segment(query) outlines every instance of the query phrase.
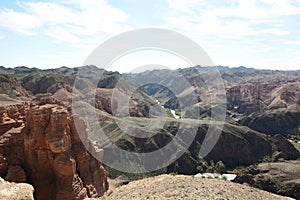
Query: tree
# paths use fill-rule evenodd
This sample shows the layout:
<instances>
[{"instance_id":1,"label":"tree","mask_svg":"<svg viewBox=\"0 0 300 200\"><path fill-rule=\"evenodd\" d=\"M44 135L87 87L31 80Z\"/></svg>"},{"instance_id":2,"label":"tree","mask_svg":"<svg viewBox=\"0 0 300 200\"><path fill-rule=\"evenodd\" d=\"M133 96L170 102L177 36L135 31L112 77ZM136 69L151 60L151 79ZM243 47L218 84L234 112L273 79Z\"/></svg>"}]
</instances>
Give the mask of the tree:
<instances>
[{"instance_id":1,"label":"tree","mask_svg":"<svg viewBox=\"0 0 300 200\"><path fill-rule=\"evenodd\" d=\"M215 166L215 171L218 173L222 174L226 172L227 170L225 165L222 161L218 161Z\"/></svg>"},{"instance_id":2,"label":"tree","mask_svg":"<svg viewBox=\"0 0 300 200\"><path fill-rule=\"evenodd\" d=\"M206 172L207 168L209 167L208 163L204 160L201 160L197 168L197 170L199 173L203 173Z\"/></svg>"},{"instance_id":3,"label":"tree","mask_svg":"<svg viewBox=\"0 0 300 200\"><path fill-rule=\"evenodd\" d=\"M210 166L208 167L206 171L209 173L214 173L215 171L215 164L213 160L210 161Z\"/></svg>"}]
</instances>

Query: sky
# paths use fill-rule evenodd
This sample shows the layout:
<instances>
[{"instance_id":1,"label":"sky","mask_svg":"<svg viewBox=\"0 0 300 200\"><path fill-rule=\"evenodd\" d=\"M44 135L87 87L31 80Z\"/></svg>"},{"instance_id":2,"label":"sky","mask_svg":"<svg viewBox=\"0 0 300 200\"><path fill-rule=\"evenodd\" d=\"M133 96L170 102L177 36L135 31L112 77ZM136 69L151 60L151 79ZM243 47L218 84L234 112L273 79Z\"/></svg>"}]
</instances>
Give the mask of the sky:
<instances>
[{"instance_id":1,"label":"sky","mask_svg":"<svg viewBox=\"0 0 300 200\"><path fill-rule=\"evenodd\" d=\"M162 28L178 32L190 38L196 42L203 48L213 61L215 65L234 67L243 66L261 69L300 70L300 0L161 0L50 0L0 0L0 66L11 67L22 66L42 68L55 68L63 66L72 67L81 66L89 55L103 42L116 35L129 31L142 28ZM128 72L139 66L150 64L164 65L170 68L187 67L189 64L173 55L168 55L164 52L147 51L131 53L121 58L111 65L110 69L122 72Z\"/></svg>"}]
</instances>

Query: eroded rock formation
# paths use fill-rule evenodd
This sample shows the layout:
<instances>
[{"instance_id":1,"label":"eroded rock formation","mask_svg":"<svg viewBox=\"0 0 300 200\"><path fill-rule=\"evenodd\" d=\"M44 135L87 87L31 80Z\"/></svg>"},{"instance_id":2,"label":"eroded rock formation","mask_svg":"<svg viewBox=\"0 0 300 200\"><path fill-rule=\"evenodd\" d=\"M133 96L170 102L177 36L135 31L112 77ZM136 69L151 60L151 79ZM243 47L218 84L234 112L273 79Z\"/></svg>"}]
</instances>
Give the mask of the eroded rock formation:
<instances>
[{"instance_id":1,"label":"eroded rock formation","mask_svg":"<svg viewBox=\"0 0 300 200\"><path fill-rule=\"evenodd\" d=\"M62 199L83 199L87 197L99 197L108 189L107 174L100 162L92 156L86 149L83 142L87 145L90 150L103 154L101 149L96 150L92 144L87 139L86 127L84 121L77 116L71 115L65 107L54 104L47 104L43 105L22 105L5 107L1 107L0 126L0 175L9 181L18 182L27 182L33 185L35 189L34 195L36 199L53 199L57 200ZM75 122L77 123L79 129L76 129Z\"/></svg>"}]
</instances>

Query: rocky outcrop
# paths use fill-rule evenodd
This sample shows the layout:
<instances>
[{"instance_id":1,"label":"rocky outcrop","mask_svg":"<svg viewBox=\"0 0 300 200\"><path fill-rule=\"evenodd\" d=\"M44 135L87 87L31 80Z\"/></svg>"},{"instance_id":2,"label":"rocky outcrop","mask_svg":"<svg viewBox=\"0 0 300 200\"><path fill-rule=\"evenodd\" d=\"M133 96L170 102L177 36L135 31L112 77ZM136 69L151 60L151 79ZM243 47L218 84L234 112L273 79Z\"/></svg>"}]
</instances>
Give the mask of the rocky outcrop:
<instances>
[{"instance_id":1,"label":"rocky outcrop","mask_svg":"<svg viewBox=\"0 0 300 200\"><path fill-rule=\"evenodd\" d=\"M245 169L236 177L234 181L238 183L247 183L252 186L274 193L295 198L298 200L300 199L300 161L284 161L286 162L268 163L262 163L255 165L250 166Z\"/></svg>"},{"instance_id":2,"label":"rocky outcrop","mask_svg":"<svg viewBox=\"0 0 300 200\"><path fill-rule=\"evenodd\" d=\"M15 106L0 107L0 167L0 176L7 178L7 180L15 182L22 182L26 181L26 175L24 175L24 171L21 166L23 162L24 154L24 142L23 135L20 133L24 126L25 114L27 105L13 105Z\"/></svg>"},{"instance_id":3,"label":"rocky outcrop","mask_svg":"<svg viewBox=\"0 0 300 200\"><path fill-rule=\"evenodd\" d=\"M243 118L239 123L246 126L250 127L250 128L260 132L272 135L279 134L284 135L297 133L300 126L300 109L298 112L297 110L293 111L282 110L280 111L275 111L265 112L260 114L256 114L254 113L248 117Z\"/></svg>"},{"instance_id":4,"label":"rocky outcrop","mask_svg":"<svg viewBox=\"0 0 300 200\"><path fill-rule=\"evenodd\" d=\"M112 89L102 88L95 89L95 94L91 93L85 96L86 100L85 101L90 103L93 106L98 109L114 115L118 117L123 117L124 113L126 115L127 113L123 111L129 110L129 115L133 117L150 117L150 108L153 115L157 114L158 116L161 111L161 107L157 105L155 101L150 97L142 91L137 91L132 94L129 94L133 91L127 90L123 90L119 88ZM127 102L124 106L124 102L128 101L128 105Z\"/></svg>"},{"instance_id":5,"label":"rocky outcrop","mask_svg":"<svg viewBox=\"0 0 300 200\"><path fill-rule=\"evenodd\" d=\"M97 85L98 88L109 88L111 89L115 87L115 86L118 82L121 76L119 73L120 72L108 72L104 74L103 75L99 81Z\"/></svg>"},{"instance_id":6,"label":"rocky outcrop","mask_svg":"<svg viewBox=\"0 0 300 200\"><path fill-rule=\"evenodd\" d=\"M34 76L29 74L29 75L23 78L22 81L23 86L26 90L30 91L34 94L43 93L54 93L58 90L62 88L64 88L69 91L71 91L74 80L74 77L70 76L66 76L61 74L48 74L44 76L38 75Z\"/></svg>"},{"instance_id":7,"label":"rocky outcrop","mask_svg":"<svg viewBox=\"0 0 300 200\"><path fill-rule=\"evenodd\" d=\"M13 128L16 128L20 126L23 122L24 117L25 113L24 106L20 105L8 106L1 106L0 104L0 134L2 134Z\"/></svg>"},{"instance_id":8,"label":"rocky outcrop","mask_svg":"<svg viewBox=\"0 0 300 200\"><path fill-rule=\"evenodd\" d=\"M73 119L65 108L49 104L42 106L37 106L32 108L28 111L26 124L23 130L24 134L25 152L25 165L28 171L28 174L36 190L35 196L41 199L47 197L50 199L82 199L86 197L97 197L102 195L108 189L108 185L106 181L107 175L100 162L98 161L89 154L83 145L76 130ZM80 131L85 131L84 126ZM82 139L87 141L87 138Z\"/></svg>"},{"instance_id":9,"label":"rocky outcrop","mask_svg":"<svg viewBox=\"0 0 300 200\"><path fill-rule=\"evenodd\" d=\"M15 98L19 98L30 97L30 93L23 88L16 78L11 75L5 74L0 74L0 94L6 94L10 97Z\"/></svg>"},{"instance_id":10,"label":"rocky outcrop","mask_svg":"<svg viewBox=\"0 0 300 200\"><path fill-rule=\"evenodd\" d=\"M42 94L38 94L34 96L36 97L32 100L37 104L40 105L52 104L56 104L61 106L65 106L66 104L67 103L63 102L56 98L50 93L46 93Z\"/></svg>"},{"instance_id":11,"label":"rocky outcrop","mask_svg":"<svg viewBox=\"0 0 300 200\"><path fill-rule=\"evenodd\" d=\"M88 152L83 143L89 148L89 151L93 151L103 156L103 150L97 149L89 142L84 121L79 117L69 113L66 107L55 104L46 104L44 105L23 105L7 107L2 107L2 125L0 122L0 130L2 130L0 137L0 175L9 181L18 182L27 182L33 185L35 189L34 195L36 199L47 199L51 200L70 199L83 199L87 197L101 197L108 188L107 178L107 174L100 162L96 159Z\"/></svg>"},{"instance_id":12,"label":"rocky outcrop","mask_svg":"<svg viewBox=\"0 0 300 200\"><path fill-rule=\"evenodd\" d=\"M271 138L271 139L274 145L273 146L274 151L273 156L273 160L277 161L282 158L290 160L296 159L300 157L300 154L293 144L292 144L281 135L279 134L278 134Z\"/></svg>"},{"instance_id":13,"label":"rocky outcrop","mask_svg":"<svg viewBox=\"0 0 300 200\"><path fill-rule=\"evenodd\" d=\"M20 183L11 183L4 180L0 177L0 199L7 200L34 200L33 194L34 190L34 189L30 184Z\"/></svg>"}]
</instances>

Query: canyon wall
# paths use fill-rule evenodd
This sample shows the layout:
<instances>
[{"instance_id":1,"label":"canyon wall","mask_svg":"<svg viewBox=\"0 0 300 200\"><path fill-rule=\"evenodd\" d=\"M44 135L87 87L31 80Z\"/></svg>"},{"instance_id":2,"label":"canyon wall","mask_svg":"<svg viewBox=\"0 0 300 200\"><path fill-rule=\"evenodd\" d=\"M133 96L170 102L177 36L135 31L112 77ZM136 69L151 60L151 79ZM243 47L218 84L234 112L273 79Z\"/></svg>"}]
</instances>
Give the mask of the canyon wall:
<instances>
[{"instance_id":1,"label":"canyon wall","mask_svg":"<svg viewBox=\"0 0 300 200\"><path fill-rule=\"evenodd\" d=\"M16 182L26 182L32 184L35 190L34 195L36 199L47 199L51 200L68 199L83 199L87 197L101 197L108 188L107 173L100 162L89 154L82 142L84 142L88 145L90 150L94 148L87 139L86 127L84 122L80 117L70 114L66 107L55 104L35 105L24 105L7 106L0 108L0 176L4 177L7 181ZM103 149L93 150L103 155ZM79 125L77 130L75 127L75 122Z\"/></svg>"}]
</instances>

